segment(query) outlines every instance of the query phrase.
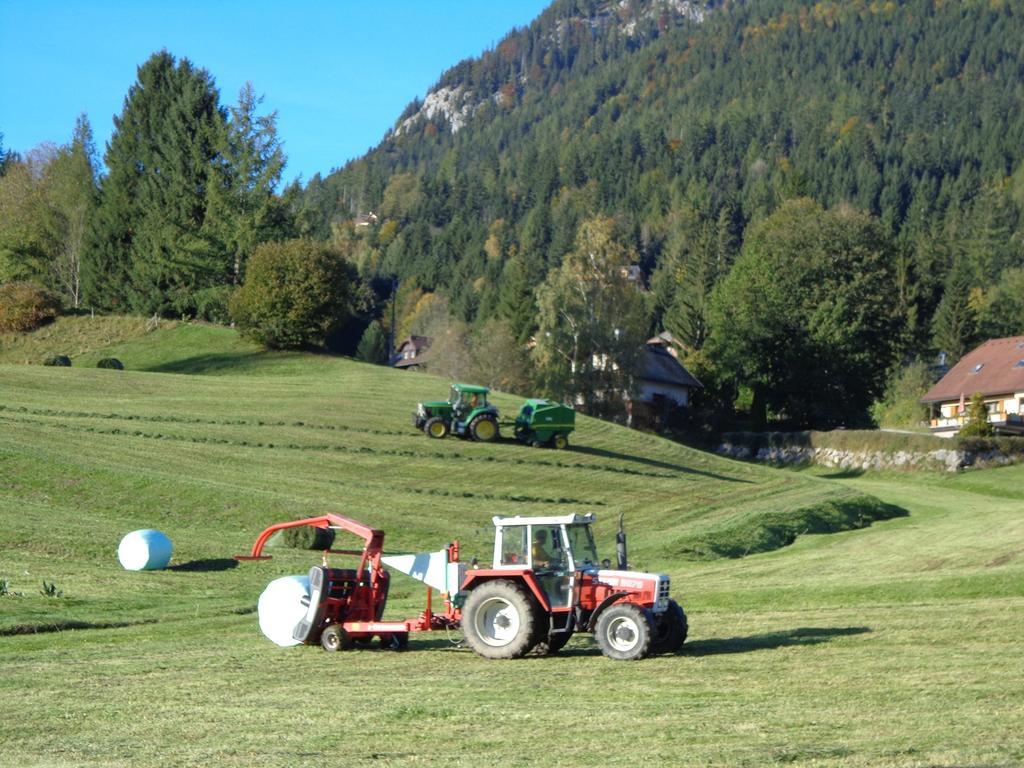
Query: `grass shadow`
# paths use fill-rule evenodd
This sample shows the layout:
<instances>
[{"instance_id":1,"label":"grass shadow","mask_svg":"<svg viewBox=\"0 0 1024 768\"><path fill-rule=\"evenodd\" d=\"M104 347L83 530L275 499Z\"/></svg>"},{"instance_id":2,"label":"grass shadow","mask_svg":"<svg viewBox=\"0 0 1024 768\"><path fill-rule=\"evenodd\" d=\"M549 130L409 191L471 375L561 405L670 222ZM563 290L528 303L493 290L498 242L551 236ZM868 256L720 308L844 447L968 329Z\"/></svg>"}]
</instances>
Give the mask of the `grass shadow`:
<instances>
[{"instance_id":1,"label":"grass shadow","mask_svg":"<svg viewBox=\"0 0 1024 768\"><path fill-rule=\"evenodd\" d=\"M814 645L830 641L835 638L870 633L871 627L835 627L827 628L803 627L785 631L760 634L745 637L717 638L696 641L685 644L682 651L685 655L698 656L744 653L794 646Z\"/></svg>"},{"instance_id":2,"label":"grass shadow","mask_svg":"<svg viewBox=\"0 0 1024 768\"><path fill-rule=\"evenodd\" d=\"M165 570L183 572L213 572L230 570L238 567L238 561L231 558L214 558L208 559L195 560L170 566Z\"/></svg>"},{"instance_id":3,"label":"grass shadow","mask_svg":"<svg viewBox=\"0 0 1024 768\"><path fill-rule=\"evenodd\" d=\"M0 629L0 637L7 636L54 633L73 630L113 629L130 627L156 623L157 619L144 619L144 620L113 622L91 622L75 620L42 621L37 623L16 625L6 628Z\"/></svg>"},{"instance_id":4,"label":"grass shadow","mask_svg":"<svg viewBox=\"0 0 1024 768\"><path fill-rule=\"evenodd\" d=\"M818 476L825 479L851 479L860 477L866 474L867 470L860 468L847 468L825 474L819 475Z\"/></svg>"},{"instance_id":5,"label":"grass shadow","mask_svg":"<svg viewBox=\"0 0 1024 768\"><path fill-rule=\"evenodd\" d=\"M259 352L210 354L198 355L144 367L140 369L149 372L191 374L199 374L222 373L228 371L239 373L260 368L267 363L267 353Z\"/></svg>"},{"instance_id":6,"label":"grass shadow","mask_svg":"<svg viewBox=\"0 0 1024 768\"><path fill-rule=\"evenodd\" d=\"M573 445L570 449L571 453L631 462L654 468L662 469L687 474L692 474L719 480L737 483L749 483L753 481L723 475L667 462L587 446Z\"/></svg>"}]
</instances>

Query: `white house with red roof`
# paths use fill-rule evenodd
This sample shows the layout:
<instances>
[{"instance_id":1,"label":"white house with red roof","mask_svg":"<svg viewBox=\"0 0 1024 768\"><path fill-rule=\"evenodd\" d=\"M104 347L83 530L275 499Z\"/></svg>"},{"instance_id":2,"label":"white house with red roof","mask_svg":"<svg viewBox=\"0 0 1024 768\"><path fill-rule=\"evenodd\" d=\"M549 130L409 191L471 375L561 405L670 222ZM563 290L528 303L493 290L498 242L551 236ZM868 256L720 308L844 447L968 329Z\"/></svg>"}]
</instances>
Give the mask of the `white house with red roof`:
<instances>
[{"instance_id":1,"label":"white house with red roof","mask_svg":"<svg viewBox=\"0 0 1024 768\"><path fill-rule=\"evenodd\" d=\"M983 396L988 412L988 419L998 434L1024 435L1024 335L987 341L966 355L922 397L921 401L930 407L930 424L932 433L944 437L953 437L964 424L967 404L977 392Z\"/></svg>"}]
</instances>

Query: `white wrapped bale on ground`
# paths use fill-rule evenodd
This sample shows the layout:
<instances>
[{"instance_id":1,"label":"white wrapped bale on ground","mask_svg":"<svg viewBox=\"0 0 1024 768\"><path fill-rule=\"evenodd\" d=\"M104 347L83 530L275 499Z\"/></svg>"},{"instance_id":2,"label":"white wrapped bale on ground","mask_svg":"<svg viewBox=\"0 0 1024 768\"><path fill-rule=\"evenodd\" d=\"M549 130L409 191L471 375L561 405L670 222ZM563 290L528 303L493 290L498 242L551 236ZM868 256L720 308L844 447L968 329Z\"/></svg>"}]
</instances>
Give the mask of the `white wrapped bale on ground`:
<instances>
[{"instance_id":1,"label":"white wrapped bale on ground","mask_svg":"<svg viewBox=\"0 0 1024 768\"><path fill-rule=\"evenodd\" d=\"M293 632L296 626L306 615L310 596L310 584L308 576L297 575L278 578L268 584L258 601L258 613L260 629L266 637L279 646L284 647L297 645L301 642L294 639Z\"/></svg>"},{"instance_id":2,"label":"white wrapped bale on ground","mask_svg":"<svg viewBox=\"0 0 1024 768\"><path fill-rule=\"evenodd\" d=\"M133 571L148 570L159 570L167 567L172 555L172 544L169 538L160 531L152 529L143 529L131 532L122 538L118 548L118 557L121 564L125 569Z\"/></svg>"}]
</instances>

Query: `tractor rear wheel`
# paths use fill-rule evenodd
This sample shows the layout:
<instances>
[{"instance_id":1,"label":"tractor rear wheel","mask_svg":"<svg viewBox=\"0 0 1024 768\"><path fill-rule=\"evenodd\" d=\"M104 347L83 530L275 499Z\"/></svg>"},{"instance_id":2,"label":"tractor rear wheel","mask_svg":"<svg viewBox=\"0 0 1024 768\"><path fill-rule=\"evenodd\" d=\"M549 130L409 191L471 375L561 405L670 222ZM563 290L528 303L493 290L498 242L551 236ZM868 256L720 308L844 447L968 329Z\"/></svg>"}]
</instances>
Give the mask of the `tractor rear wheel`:
<instances>
[{"instance_id":1,"label":"tractor rear wheel","mask_svg":"<svg viewBox=\"0 0 1024 768\"><path fill-rule=\"evenodd\" d=\"M424 424L423 429L427 436L436 439L443 439L449 434L449 426L446 420L440 417L435 416L427 420Z\"/></svg>"},{"instance_id":2,"label":"tractor rear wheel","mask_svg":"<svg viewBox=\"0 0 1024 768\"><path fill-rule=\"evenodd\" d=\"M674 600L670 600L667 610L660 614L656 614L654 620L654 638L652 642L652 653L675 653L679 651L686 639L688 632L688 624L686 616L682 608Z\"/></svg>"},{"instance_id":3,"label":"tractor rear wheel","mask_svg":"<svg viewBox=\"0 0 1024 768\"><path fill-rule=\"evenodd\" d=\"M463 609L462 627L467 642L473 651L486 658L497 659L519 658L529 652L536 643L535 628L538 610L533 600L522 586L515 582L503 579L485 582L470 592Z\"/></svg>"},{"instance_id":4,"label":"tractor rear wheel","mask_svg":"<svg viewBox=\"0 0 1024 768\"><path fill-rule=\"evenodd\" d=\"M553 448L560 450L568 448L569 442L567 434L562 433L556 433L552 438L551 443Z\"/></svg>"},{"instance_id":5,"label":"tractor rear wheel","mask_svg":"<svg viewBox=\"0 0 1024 768\"><path fill-rule=\"evenodd\" d=\"M638 660L650 654L653 629L652 620L650 612L636 605L629 603L618 603L608 608L599 616L595 630L595 637L598 645L604 655L615 660Z\"/></svg>"},{"instance_id":6,"label":"tractor rear wheel","mask_svg":"<svg viewBox=\"0 0 1024 768\"><path fill-rule=\"evenodd\" d=\"M492 414L483 414L473 419L469 426L469 432L473 439L482 442L491 442L497 439L499 435L499 431L497 421Z\"/></svg>"}]
</instances>

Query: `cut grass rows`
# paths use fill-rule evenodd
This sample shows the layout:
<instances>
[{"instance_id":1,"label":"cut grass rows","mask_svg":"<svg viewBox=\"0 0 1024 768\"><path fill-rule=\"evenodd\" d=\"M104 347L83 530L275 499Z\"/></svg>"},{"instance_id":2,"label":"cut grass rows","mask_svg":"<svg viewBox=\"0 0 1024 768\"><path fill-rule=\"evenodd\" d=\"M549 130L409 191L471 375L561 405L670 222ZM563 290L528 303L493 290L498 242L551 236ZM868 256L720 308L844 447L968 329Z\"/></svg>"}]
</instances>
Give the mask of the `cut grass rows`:
<instances>
[{"instance_id":1,"label":"cut grass rows","mask_svg":"<svg viewBox=\"0 0 1024 768\"><path fill-rule=\"evenodd\" d=\"M240 376L213 353L203 362L217 377L0 367L0 573L22 597L0 597L0 697L15 716L0 719L0 766L299 766L534 765L554 759L561 765L871 766L1018 765L1024 761L1019 618L1024 611L1024 466L960 475L870 475L838 479L733 462L583 417L571 452L555 455L506 444L436 443L403 430L414 401L444 393L447 383L343 361L248 358ZM457 537L465 557L489 558L493 515L573 510L559 498L596 502L598 541L609 554L618 512L626 512L631 560L639 567L666 572L690 619L691 635L683 654L623 665L603 658L589 637L575 637L561 656L504 663L483 661L442 634L414 637L405 655L373 650L328 655L315 648L279 649L260 635L252 610L264 585L276 576L306 572L318 554L278 549L267 563L236 563L265 524L335 510L385 529L387 550L435 550ZM126 531L151 526L167 531L176 544L173 570L129 574L116 564L117 542ZM694 560L687 541L747 546L768 523L784 525L785 547L736 559ZM906 513L857 530L817 535L806 510L845 510L873 519L871 496ZM422 609L423 585L395 578L386 616L412 617ZM162 366L186 368L164 349L150 349ZM40 595L42 581L56 583L64 597ZM498 394L502 410L514 409L519 399ZM354 452L307 449L313 444L350 447ZM656 477L609 470L631 468Z\"/></svg>"},{"instance_id":2,"label":"cut grass rows","mask_svg":"<svg viewBox=\"0 0 1024 768\"><path fill-rule=\"evenodd\" d=\"M146 432L138 429L113 427L105 428L54 421L47 424L54 429L109 435L121 435L160 440L176 440L188 442L229 446L324 452L333 452L360 454L378 454L382 456L412 458L429 456L443 461L472 462L476 461L497 464L513 464L540 467L554 467L566 469L581 469L599 472L608 472L652 478L675 478L674 474L649 472L624 467L548 460L502 459L492 455L474 456L448 451L420 451L396 449L376 448L369 445L354 445L334 443L302 444L291 442L265 442L254 440L224 438L208 435L166 432ZM250 425L237 422L223 422L217 426L302 427L308 426L301 423L254 424ZM33 423L32 420L0 416L0 420L16 423ZM203 423L164 419L163 424ZM387 433L365 430L350 430L370 434L382 435ZM331 427L318 427L325 430ZM684 473L688 470L679 468Z\"/></svg>"}]
</instances>

